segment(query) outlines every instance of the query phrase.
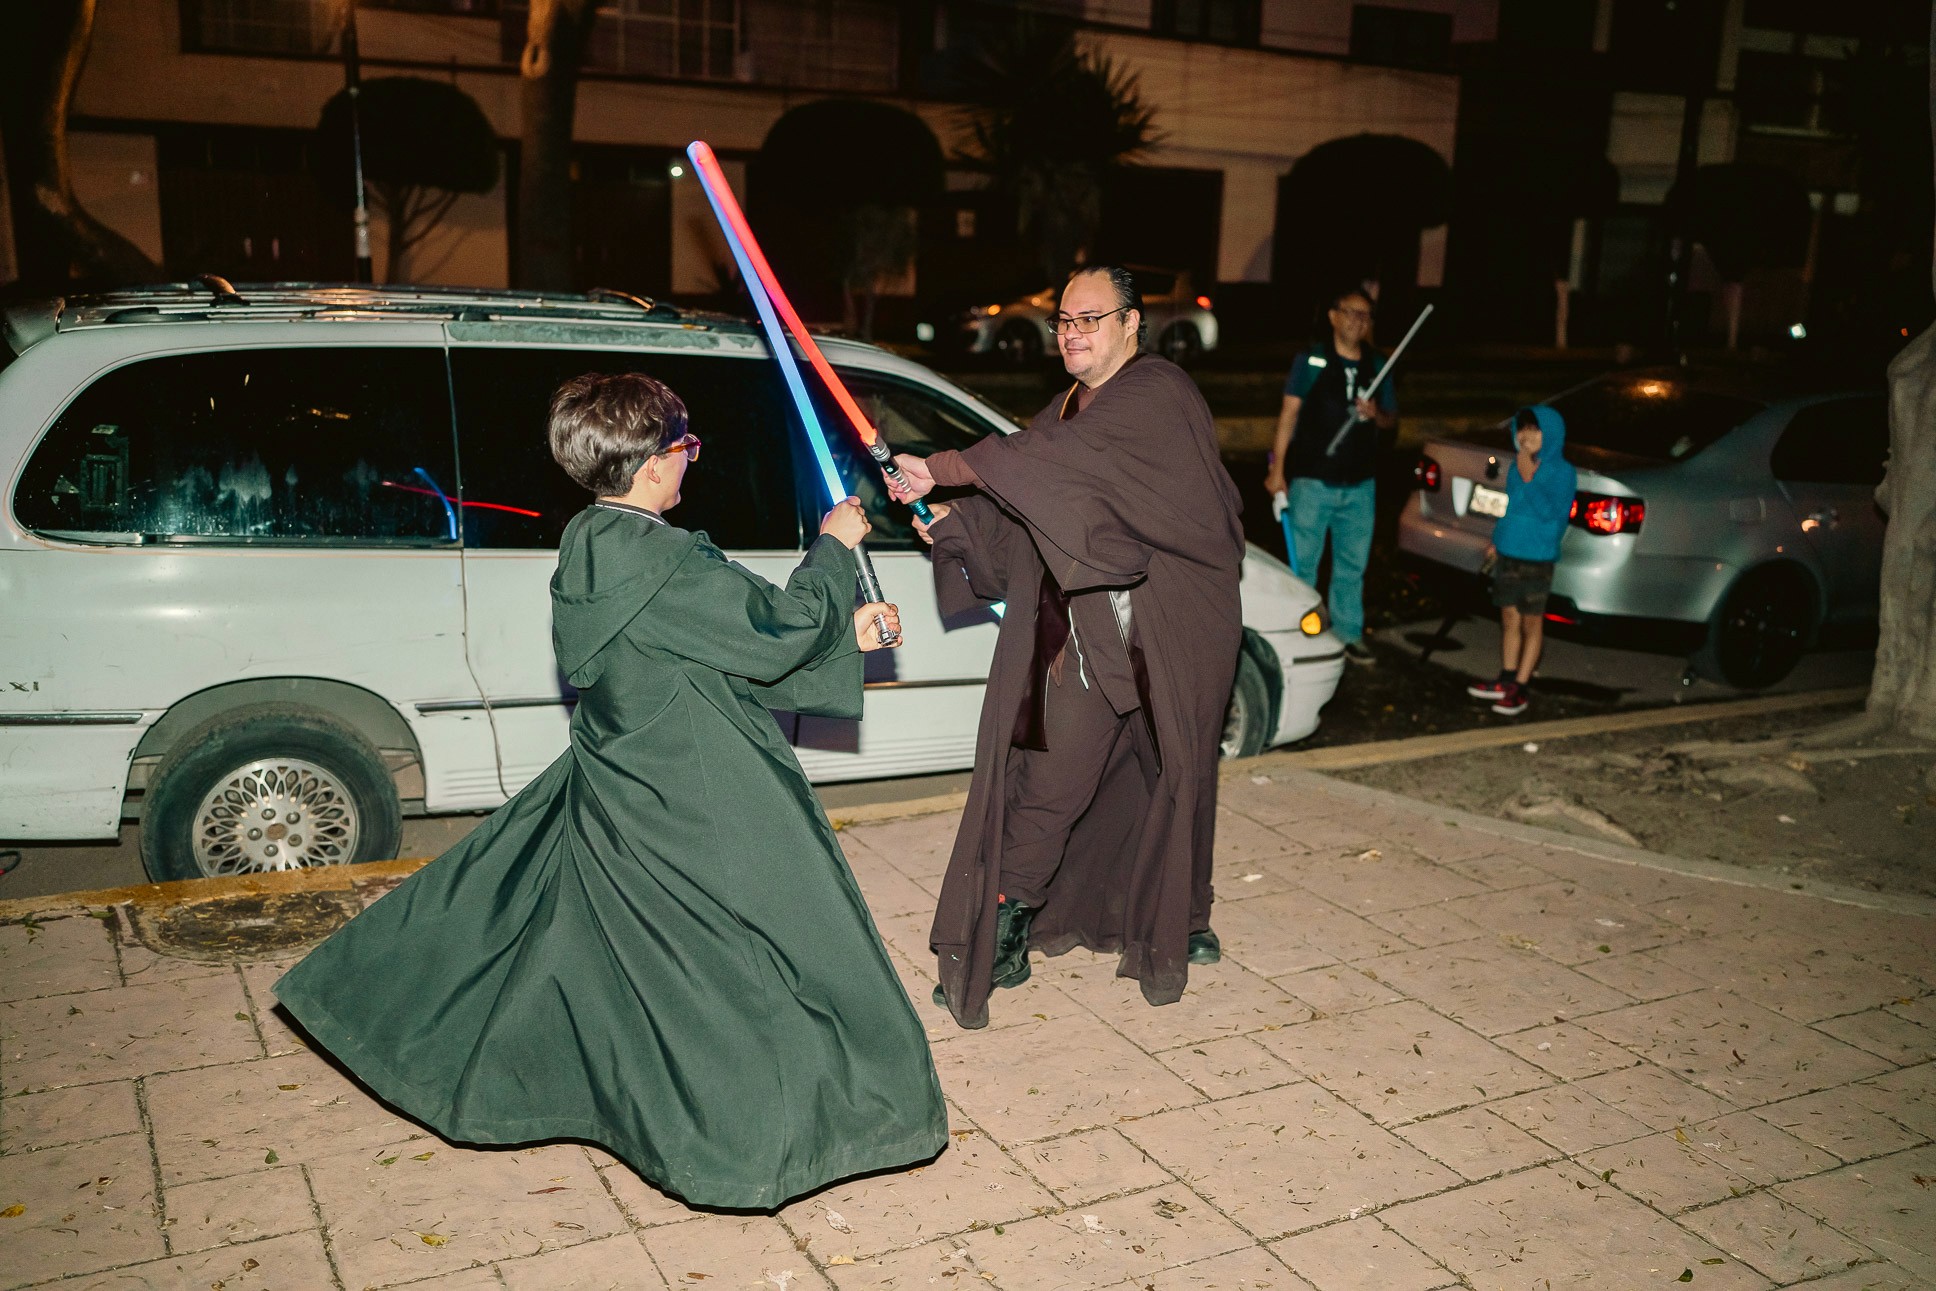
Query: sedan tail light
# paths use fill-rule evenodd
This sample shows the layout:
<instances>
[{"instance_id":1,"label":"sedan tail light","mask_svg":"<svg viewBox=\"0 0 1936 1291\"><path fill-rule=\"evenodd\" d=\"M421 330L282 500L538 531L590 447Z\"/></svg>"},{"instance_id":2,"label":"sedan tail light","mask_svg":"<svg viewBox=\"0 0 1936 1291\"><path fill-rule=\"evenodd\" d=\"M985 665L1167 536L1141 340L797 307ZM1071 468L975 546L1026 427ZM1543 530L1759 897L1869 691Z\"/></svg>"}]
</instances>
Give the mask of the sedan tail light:
<instances>
[{"instance_id":1,"label":"sedan tail light","mask_svg":"<svg viewBox=\"0 0 1936 1291\"><path fill-rule=\"evenodd\" d=\"M1576 495L1569 514L1569 522L1593 534L1608 535L1639 532L1645 516L1645 505L1642 499L1581 492Z\"/></svg>"},{"instance_id":2,"label":"sedan tail light","mask_svg":"<svg viewBox=\"0 0 1936 1291\"><path fill-rule=\"evenodd\" d=\"M1430 456L1421 455L1415 463L1413 472L1415 485L1418 489L1436 492L1441 488L1442 472L1440 464Z\"/></svg>"}]
</instances>

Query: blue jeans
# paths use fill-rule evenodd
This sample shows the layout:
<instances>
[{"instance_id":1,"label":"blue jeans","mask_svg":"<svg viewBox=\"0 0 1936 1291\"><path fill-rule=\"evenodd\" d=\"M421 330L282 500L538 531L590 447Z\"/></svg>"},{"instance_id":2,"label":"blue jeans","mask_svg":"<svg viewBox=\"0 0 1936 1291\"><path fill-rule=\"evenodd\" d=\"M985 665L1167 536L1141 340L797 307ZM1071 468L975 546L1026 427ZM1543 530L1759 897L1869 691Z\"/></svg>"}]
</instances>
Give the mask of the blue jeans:
<instances>
[{"instance_id":1,"label":"blue jeans","mask_svg":"<svg viewBox=\"0 0 1936 1291\"><path fill-rule=\"evenodd\" d=\"M1372 479L1348 486L1333 486L1306 477L1289 481L1288 502L1298 574L1314 586L1327 532L1332 544L1332 567L1328 598L1333 632L1346 644L1361 641L1364 631L1363 586L1372 541L1375 516L1375 483Z\"/></svg>"}]
</instances>

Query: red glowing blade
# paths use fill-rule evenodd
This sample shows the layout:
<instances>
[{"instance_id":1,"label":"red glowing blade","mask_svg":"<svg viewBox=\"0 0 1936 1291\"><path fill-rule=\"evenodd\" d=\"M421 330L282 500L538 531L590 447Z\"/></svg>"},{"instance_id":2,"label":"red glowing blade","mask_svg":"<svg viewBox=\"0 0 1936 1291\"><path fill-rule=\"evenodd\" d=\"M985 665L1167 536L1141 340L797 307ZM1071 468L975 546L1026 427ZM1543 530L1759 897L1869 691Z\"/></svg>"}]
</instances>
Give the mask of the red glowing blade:
<instances>
[{"instance_id":1,"label":"red glowing blade","mask_svg":"<svg viewBox=\"0 0 1936 1291\"><path fill-rule=\"evenodd\" d=\"M709 146L696 141L689 150L689 157L706 175L709 185L719 196L723 215L731 226L732 235L739 240L766 293L797 345L864 442L871 447L878 438L877 433L822 353L780 286Z\"/></svg>"}]
</instances>

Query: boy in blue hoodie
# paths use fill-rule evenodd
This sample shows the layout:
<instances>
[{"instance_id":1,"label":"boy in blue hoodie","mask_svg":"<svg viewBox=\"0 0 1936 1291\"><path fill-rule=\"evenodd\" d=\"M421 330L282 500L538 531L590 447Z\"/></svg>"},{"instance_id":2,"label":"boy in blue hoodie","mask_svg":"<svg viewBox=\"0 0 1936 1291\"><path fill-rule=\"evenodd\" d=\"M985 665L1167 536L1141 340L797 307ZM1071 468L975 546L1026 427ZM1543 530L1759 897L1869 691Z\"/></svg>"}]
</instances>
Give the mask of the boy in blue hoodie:
<instances>
[{"instance_id":1,"label":"boy in blue hoodie","mask_svg":"<svg viewBox=\"0 0 1936 1291\"><path fill-rule=\"evenodd\" d=\"M1492 596L1502 620L1502 669L1497 679L1468 687L1471 697L1493 700L1492 711L1512 717L1523 713L1529 704L1526 688L1542 650L1544 611L1576 492L1577 471L1563 456L1565 428L1561 414L1544 404L1521 409L1515 417L1516 458L1506 473L1507 510L1494 527L1488 558L1492 565Z\"/></svg>"}]
</instances>

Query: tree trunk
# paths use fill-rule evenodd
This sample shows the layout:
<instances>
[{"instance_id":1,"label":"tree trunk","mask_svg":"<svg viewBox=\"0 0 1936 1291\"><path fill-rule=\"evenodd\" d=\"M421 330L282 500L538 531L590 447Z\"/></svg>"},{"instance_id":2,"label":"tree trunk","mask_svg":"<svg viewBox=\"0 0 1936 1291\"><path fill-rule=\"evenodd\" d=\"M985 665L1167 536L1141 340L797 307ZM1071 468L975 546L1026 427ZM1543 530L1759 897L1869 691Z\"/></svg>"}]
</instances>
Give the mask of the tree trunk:
<instances>
[{"instance_id":1,"label":"tree trunk","mask_svg":"<svg viewBox=\"0 0 1936 1291\"><path fill-rule=\"evenodd\" d=\"M568 290L573 279L571 151L578 69L592 25L597 0L532 0L527 25L527 41L521 61L522 151L518 198L518 286L534 290Z\"/></svg>"},{"instance_id":2,"label":"tree trunk","mask_svg":"<svg viewBox=\"0 0 1936 1291\"><path fill-rule=\"evenodd\" d=\"M1868 706L1869 715L1914 738L1936 741L1936 325L1914 339L1889 366L1891 441L1888 471L1876 498L1888 517L1882 566L1879 641Z\"/></svg>"},{"instance_id":3,"label":"tree trunk","mask_svg":"<svg viewBox=\"0 0 1936 1291\"><path fill-rule=\"evenodd\" d=\"M1555 316L1554 345L1556 349L1564 351L1568 348L1570 315L1570 281L1563 277L1555 280Z\"/></svg>"},{"instance_id":4,"label":"tree trunk","mask_svg":"<svg viewBox=\"0 0 1936 1291\"><path fill-rule=\"evenodd\" d=\"M1743 297L1743 283L1736 281L1723 283L1723 296L1726 312L1726 348L1731 351L1737 350L1738 346Z\"/></svg>"},{"instance_id":5,"label":"tree trunk","mask_svg":"<svg viewBox=\"0 0 1936 1291\"><path fill-rule=\"evenodd\" d=\"M68 160L66 119L89 45L95 10L94 0L36 0L9 8L0 43L0 132L4 139L14 250L21 283L38 290L67 291L78 285L98 286L155 280L160 269L129 240L93 219L75 199Z\"/></svg>"}]
</instances>

